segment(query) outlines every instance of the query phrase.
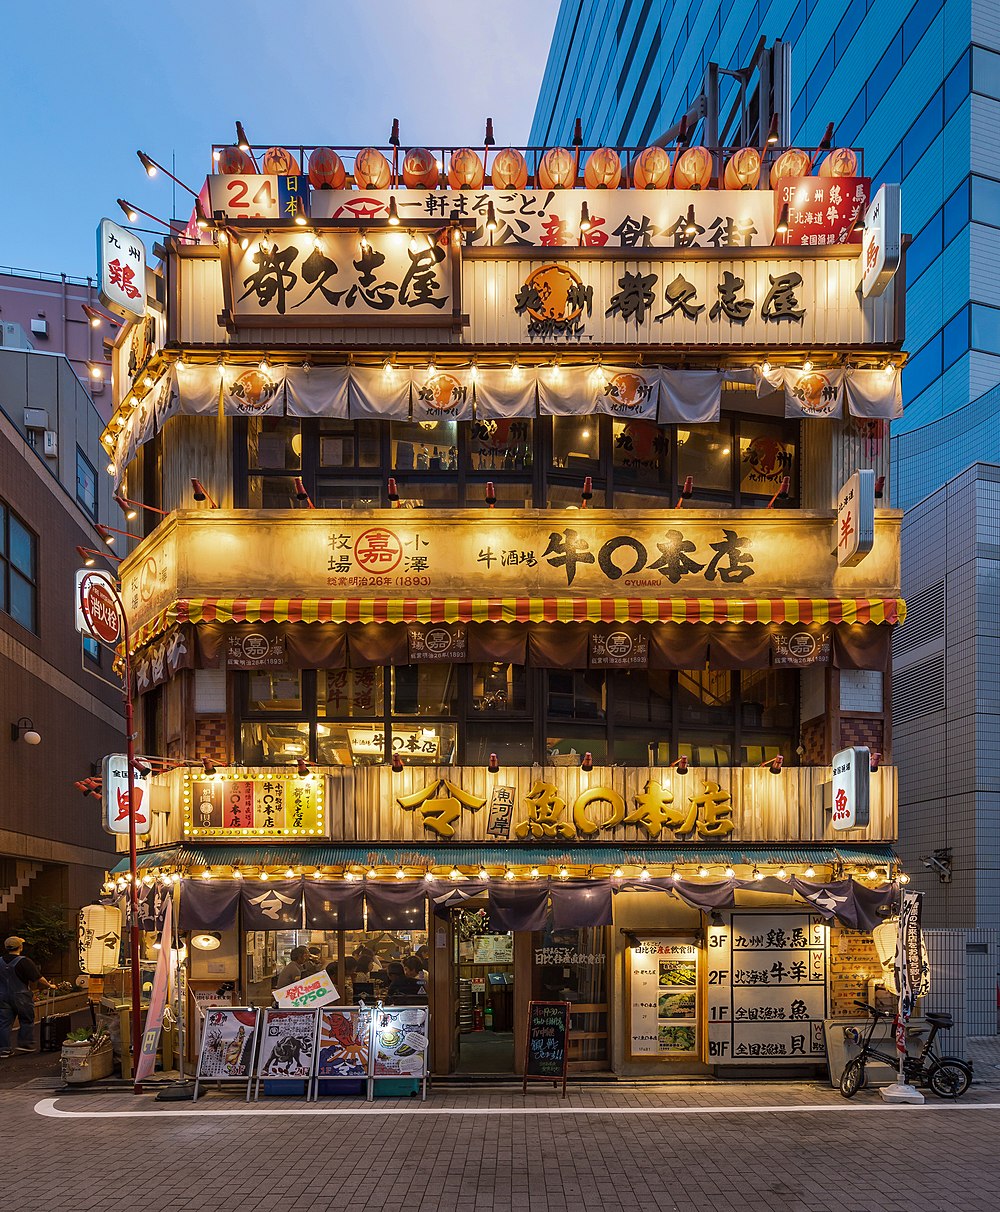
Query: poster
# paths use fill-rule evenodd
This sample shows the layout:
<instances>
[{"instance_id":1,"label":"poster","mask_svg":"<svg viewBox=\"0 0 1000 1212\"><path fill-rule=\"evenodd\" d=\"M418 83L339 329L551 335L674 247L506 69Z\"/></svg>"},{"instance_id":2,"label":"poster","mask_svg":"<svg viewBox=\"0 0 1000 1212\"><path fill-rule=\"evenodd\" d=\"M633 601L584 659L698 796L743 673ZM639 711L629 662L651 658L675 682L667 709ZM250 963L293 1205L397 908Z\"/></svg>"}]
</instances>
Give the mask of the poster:
<instances>
[{"instance_id":1,"label":"poster","mask_svg":"<svg viewBox=\"0 0 1000 1212\"><path fill-rule=\"evenodd\" d=\"M263 1012L263 1021L257 1065L258 1078L309 1078L312 1073L317 1011L308 1009L267 1008Z\"/></svg>"},{"instance_id":2,"label":"poster","mask_svg":"<svg viewBox=\"0 0 1000 1212\"><path fill-rule=\"evenodd\" d=\"M280 1006L290 1008L313 1008L340 1000L340 995L328 972L324 969L274 991L274 997Z\"/></svg>"},{"instance_id":3,"label":"poster","mask_svg":"<svg viewBox=\"0 0 1000 1212\"><path fill-rule=\"evenodd\" d=\"M216 1008L206 1011L202 1044L197 1073L198 1079L244 1080L248 1081L251 1075L259 1011L249 1008Z\"/></svg>"},{"instance_id":4,"label":"poster","mask_svg":"<svg viewBox=\"0 0 1000 1212\"><path fill-rule=\"evenodd\" d=\"M513 963L513 938L512 934L485 934L476 936L473 942L473 962L477 964L492 965L498 964L508 965Z\"/></svg>"},{"instance_id":5,"label":"poster","mask_svg":"<svg viewBox=\"0 0 1000 1212\"><path fill-rule=\"evenodd\" d=\"M643 941L629 951L631 1002L631 1052L632 1056L696 1057L699 1053L699 995L698 968L699 950L693 939L664 938Z\"/></svg>"},{"instance_id":6,"label":"poster","mask_svg":"<svg viewBox=\"0 0 1000 1212\"><path fill-rule=\"evenodd\" d=\"M375 1022L373 1032L374 1061L371 1072L374 1077L422 1077L425 1071L428 1044L427 1027L427 1007L420 1006L382 1008L374 1011Z\"/></svg>"},{"instance_id":7,"label":"poster","mask_svg":"<svg viewBox=\"0 0 1000 1212\"><path fill-rule=\"evenodd\" d=\"M342 1009L327 1007L319 1011L316 1076L322 1078L367 1078L369 1064L371 1023L373 1011L369 1008L351 1007Z\"/></svg>"},{"instance_id":8,"label":"poster","mask_svg":"<svg viewBox=\"0 0 1000 1212\"><path fill-rule=\"evenodd\" d=\"M733 913L729 924L711 927L708 932L709 1060L715 1063L809 1062L822 1060L825 1055L824 1020L828 1015L827 981L828 959L827 926L821 917L804 913L780 914Z\"/></svg>"}]
</instances>

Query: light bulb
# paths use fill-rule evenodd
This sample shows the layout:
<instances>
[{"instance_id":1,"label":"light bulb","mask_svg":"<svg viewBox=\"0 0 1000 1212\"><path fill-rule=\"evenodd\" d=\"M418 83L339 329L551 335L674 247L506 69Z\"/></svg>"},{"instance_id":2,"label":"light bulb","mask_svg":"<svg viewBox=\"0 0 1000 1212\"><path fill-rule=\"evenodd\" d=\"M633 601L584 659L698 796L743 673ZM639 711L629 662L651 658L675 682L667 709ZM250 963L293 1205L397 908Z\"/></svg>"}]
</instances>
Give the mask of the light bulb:
<instances>
[{"instance_id":1,"label":"light bulb","mask_svg":"<svg viewBox=\"0 0 1000 1212\"><path fill-rule=\"evenodd\" d=\"M706 867L702 866L699 870L698 874L700 878L706 878L709 874L709 873Z\"/></svg>"},{"instance_id":2,"label":"light bulb","mask_svg":"<svg viewBox=\"0 0 1000 1212\"><path fill-rule=\"evenodd\" d=\"M266 882L270 879L269 873L265 870L261 870L259 874L259 880Z\"/></svg>"},{"instance_id":3,"label":"light bulb","mask_svg":"<svg viewBox=\"0 0 1000 1212\"><path fill-rule=\"evenodd\" d=\"M505 880L511 881L515 879L514 871L509 868L506 871L504 876Z\"/></svg>"},{"instance_id":4,"label":"light bulb","mask_svg":"<svg viewBox=\"0 0 1000 1212\"><path fill-rule=\"evenodd\" d=\"M725 874L727 878L733 878L735 875L735 870L730 866L725 869Z\"/></svg>"},{"instance_id":5,"label":"light bulb","mask_svg":"<svg viewBox=\"0 0 1000 1212\"><path fill-rule=\"evenodd\" d=\"M481 880L487 880L489 877L489 873L485 867L481 867L478 874Z\"/></svg>"},{"instance_id":6,"label":"light bulb","mask_svg":"<svg viewBox=\"0 0 1000 1212\"><path fill-rule=\"evenodd\" d=\"M807 879L812 879L815 875L814 867L810 866L805 870L804 874Z\"/></svg>"},{"instance_id":7,"label":"light bulb","mask_svg":"<svg viewBox=\"0 0 1000 1212\"><path fill-rule=\"evenodd\" d=\"M646 881L650 879L650 875L646 866L644 865L641 870L639 874L639 880Z\"/></svg>"},{"instance_id":8,"label":"light bulb","mask_svg":"<svg viewBox=\"0 0 1000 1212\"><path fill-rule=\"evenodd\" d=\"M454 865L450 872L450 876L451 880L456 881L461 878L461 871L456 867Z\"/></svg>"},{"instance_id":9,"label":"light bulb","mask_svg":"<svg viewBox=\"0 0 1000 1212\"><path fill-rule=\"evenodd\" d=\"M533 879L537 879L539 876L539 869L536 867L532 867L530 871L530 877Z\"/></svg>"},{"instance_id":10,"label":"light bulb","mask_svg":"<svg viewBox=\"0 0 1000 1212\"><path fill-rule=\"evenodd\" d=\"M401 880L405 878L405 870L401 867L396 870L395 877L397 880Z\"/></svg>"},{"instance_id":11,"label":"light bulb","mask_svg":"<svg viewBox=\"0 0 1000 1212\"><path fill-rule=\"evenodd\" d=\"M624 873L621 866L616 866L613 872L613 876L616 878L622 878Z\"/></svg>"}]
</instances>

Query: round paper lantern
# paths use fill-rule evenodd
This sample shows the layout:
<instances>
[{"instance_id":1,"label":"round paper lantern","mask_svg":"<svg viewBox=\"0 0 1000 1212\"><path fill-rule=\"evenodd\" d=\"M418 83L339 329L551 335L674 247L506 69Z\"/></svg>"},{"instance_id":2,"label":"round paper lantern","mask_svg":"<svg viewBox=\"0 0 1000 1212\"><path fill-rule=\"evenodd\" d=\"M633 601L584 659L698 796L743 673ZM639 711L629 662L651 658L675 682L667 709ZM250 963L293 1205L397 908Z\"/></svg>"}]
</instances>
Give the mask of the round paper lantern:
<instances>
[{"instance_id":1,"label":"round paper lantern","mask_svg":"<svg viewBox=\"0 0 1000 1212\"><path fill-rule=\"evenodd\" d=\"M355 157L354 172L355 181L359 189L372 190L383 190L389 188L391 179L391 167L385 156L377 149L368 147L359 151Z\"/></svg>"},{"instance_id":2,"label":"round paper lantern","mask_svg":"<svg viewBox=\"0 0 1000 1212\"><path fill-rule=\"evenodd\" d=\"M637 189L666 189L669 183L671 168L670 154L664 149L657 146L650 146L639 153L633 165L633 186Z\"/></svg>"},{"instance_id":3,"label":"round paper lantern","mask_svg":"<svg viewBox=\"0 0 1000 1212\"><path fill-rule=\"evenodd\" d=\"M572 152L564 148L552 148L545 152L538 166L538 186L545 189L572 189L576 183L576 161Z\"/></svg>"},{"instance_id":4,"label":"round paper lantern","mask_svg":"<svg viewBox=\"0 0 1000 1212\"><path fill-rule=\"evenodd\" d=\"M326 147L316 147L310 155L308 165L308 176L310 184L314 189L343 189L346 179L346 170L340 157L333 149Z\"/></svg>"},{"instance_id":5,"label":"round paper lantern","mask_svg":"<svg viewBox=\"0 0 1000 1212\"><path fill-rule=\"evenodd\" d=\"M836 148L823 160L818 174L823 177L853 177L857 175L858 161L856 153L851 148Z\"/></svg>"},{"instance_id":6,"label":"round paper lantern","mask_svg":"<svg viewBox=\"0 0 1000 1212\"><path fill-rule=\"evenodd\" d=\"M808 176L812 165L810 157L807 152L793 148L782 153L773 164L770 173L770 182L772 189L777 187L777 183L783 178Z\"/></svg>"},{"instance_id":7,"label":"round paper lantern","mask_svg":"<svg viewBox=\"0 0 1000 1212\"><path fill-rule=\"evenodd\" d=\"M481 159L474 150L467 148L454 150L450 158L448 173L448 183L451 190L474 189L482 189L484 182L484 168Z\"/></svg>"},{"instance_id":8,"label":"round paper lantern","mask_svg":"<svg viewBox=\"0 0 1000 1212\"><path fill-rule=\"evenodd\" d=\"M526 186L528 178L528 171L527 164L521 152L513 148L499 149L494 158L491 171L491 180L494 188L520 190Z\"/></svg>"},{"instance_id":9,"label":"round paper lantern","mask_svg":"<svg viewBox=\"0 0 1000 1212\"><path fill-rule=\"evenodd\" d=\"M236 146L230 146L221 149L217 163L217 173L227 175L246 175L255 174L257 170L249 154Z\"/></svg>"},{"instance_id":10,"label":"round paper lantern","mask_svg":"<svg viewBox=\"0 0 1000 1212\"><path fill-rule=\"evenodd\" d=\"M710 183L712 175L712 157L708 149L702 146L696 146L685 150L678 156L674 170L674 187L678 189L686 189L699 190L704 188Z\"/></svg>"},{"instance_id":11,"label":"round paper lantern","mask_svg":"<svg viewBox=\"0 0 1000 1212\"><path fill-rule=\"evenodd\" d=\"M285 148L277 147L271 147L265 152L261 162L261 173L267 175L299 175L301 171L299 163L295 156Z\"/></svg>"},{"instance_id":12,"label":"round paper lantern","mask_svg":"<svg viewBox=\"0 0 1000 1212\"><path fill-rule=\"evenodd\" d=\"M78 949L80 970L86 974L97 976L114 970L118 965L122 928L122 911L115 906L103 904L91 904L80 908L78 920Z\"/></svg>"},{"instance_id":13,"label":"round paper lantern","mask_svg":"<svg viewBox=\"0 0 1000 1212\"><path fill-rule=\"evenodd\" d=\"M745 147L736 151L726 164L724 174L724 188L728 190L744 190L755 189L759 182L761 167L761 157L757 148Z\"/></svg>"},{"instance_id":14,"label":"round paper lantern","mask_svg":"<svg viewBox=\"0 0 1000 1212\"><path fill-rule=\"evenodd\" d=\"M584 180L587 189L614 189L619 186L622 173L620 157L614 149L602 147L591 153L585 165Z\"/></svg>"},{"instance_id":15,"label":"round paper lantern","mask_svg":"<svg viewBox=\"0 0 1000 1212\"><path fill-rule=\"evenodd\" d=\"M424 148L414 148L407 151L402 164L402 176L404 183L408 188L419 189L436 189L439 178L439 171L435 157L430 151Z\"/></svg>"}]
</instances>

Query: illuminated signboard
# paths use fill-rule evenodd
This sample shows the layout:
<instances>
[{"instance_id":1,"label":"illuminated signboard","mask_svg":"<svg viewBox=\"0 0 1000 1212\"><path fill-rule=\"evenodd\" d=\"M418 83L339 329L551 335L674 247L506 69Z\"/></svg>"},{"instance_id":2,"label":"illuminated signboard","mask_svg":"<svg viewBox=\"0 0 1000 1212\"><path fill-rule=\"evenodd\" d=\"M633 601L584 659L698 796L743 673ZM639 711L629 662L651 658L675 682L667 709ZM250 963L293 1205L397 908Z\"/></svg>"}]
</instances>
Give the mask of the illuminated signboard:
<instances>
[{"instance_id":1,"label":"illuminated signboard","mask_svg":"<svg viewBox=\"0 0 1000 1212\"><path fill-rule=\"evenodd\" d=\"M270 775L248 775L238 778L229 775L186 778L183 799L183 830L186 837L243 837L323 836L326 832L324 781L322 777Z\"/></svg>"}]
</instances>

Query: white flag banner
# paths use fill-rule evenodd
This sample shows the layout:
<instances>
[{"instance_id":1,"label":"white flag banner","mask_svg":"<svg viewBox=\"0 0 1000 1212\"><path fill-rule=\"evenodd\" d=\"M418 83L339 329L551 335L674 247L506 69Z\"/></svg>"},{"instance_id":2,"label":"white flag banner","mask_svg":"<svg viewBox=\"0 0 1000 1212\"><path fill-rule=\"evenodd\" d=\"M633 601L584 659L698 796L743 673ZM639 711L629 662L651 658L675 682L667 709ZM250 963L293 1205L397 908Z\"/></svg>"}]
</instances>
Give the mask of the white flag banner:
<instances>
[{"instance_id":1,"label":"white flag banner","mask_svg":"<svg viewBox=\"0 0 1000 1212\"><path fill-rule=\"evenodd\" d=\"M348 386L349 372L346 366L299 367L288 366L285 377L288 415L298 417L327 417L343 419L348 418Z\"/></svg>"},{"instance_id":2,"label":"white flag banner","mask_svg":"<svg viewBox=\"0 0 1000 1212\"><path fill-rule=\"evenodd\" d=\"M531 418L536 414L536 376L534 371L515 366L510 368L480 368L477 372L475 395L477 416L486 419Z\"/></svg>"},{"instance_id":3,"label":"white flag banner","mask_svg":"<svg viewBox=\"0 0 1000 1212\"><path fill-rule=\"evenodd\" d=\"M591 411L608 414L624 419L656 421L660 381L657 369L598 366L591 370L592 398Z\"/></svg>"},{"instance_id":4,"label":"white flag banner","mask_svg":"<svg viewBox=\"0 0 1000 1212\"><path fill-rule=\"evenodd\" d=\"M790 368L784 368L784 385L785 403L784 414L786 418L841 418L843 414L843 386L844 374L843 370L801 371Z\"/></svg>"},{"instance_id":5,"label":"white flag banner","mask_svg":"<svg viewBox=\"0 0 1000 1212\"><path fill-rule=\"evenodd\" d=\"M853 416L867 418L899 419L903 414L903 407L900 371L896 366L877 370L848 370L845 377L845 392L849 413Z\"/></svg>"},{"instance_id":6,"label":"white flag banner","mask_svg":"<svg viewBox=\"0 0 1000 1212\"><path fill-rule=\"evenodd\" d=\"M684 423L688 424L714 422L720 420L723 374L718 371L694 371L662 369L659 373L660 378L658 419L661 424Z\"/></svg>"},{"instance_id":7,"label":"white flag banner","mask_svg":"<svg viewBox=\"0 0 1000 1212\"><path fill-rule=\"evenodd\" d=\"M583 366L565 367L556 365L539 369L537 376L539 406L541 415L565 416L588 415L593 414L595 389L598 383L597 375L600 369L596 366Z\"/></svg>"},{"instance_id":8,"label":"white flag banner","mask_svg":"<svg viewBox=\"0 0 1000 1212\"><path fill-rule=\"evenodd\" d=\"M138 403L133 415L135 419L135 443L137 448L155 436L156 430L154 388Z\"/></svg>"},{"instance_id":9,"label":"white flag banner","mask_svg":"<svg viewBox=\"0 0 1000 1212\"><path fill-rule=\"evenodd\" d=\"M179 411L186 415L214 415L218 410L221 385L219 367L216 363L195 365L178 361L174 368L179 399Z\"/></svg>"},{"instance_id":10,"label":"white flag banner","mask_svg":"<svg viewBox=\"0 0 1000 1212\"><path fill-rule=\"evenodd\" d=\"M257 366L226 366L222 377L223 387L223 411L226 416L282 416L285 411L285 378L287 366L268 366L263 369Z\"/></svg>"},{"instance_id":11,"label":"white flag banner","mask_svg":"<svg viewBox=\"0 0 1000 1212\"><path fill-rule=\"evenodd\" d=\"M163 375L154 389L155 394L154 409L154 419L156 430L160 430L167 419L180 411L180 401L175 368L171 368L167 373Z\"/></svg>"},{"instance_id":12,"label":"white flag banner","mask_svg":"<svg viewBox=\"0 0 1000 1212\"><path fill-rule=\"evenodd\" d=\"M414 421L471 420L473 413L474 375L471 368L449 369L430 372L413 370L412 375L412 417Z\"/></svg>"},{"instance_id":13,"label":"white flag banner","mask_svg":"<svg viewBox=\"0 0 1000 1212\"><path fill-rule=\"evenodd\" d=\"M352 367L349 376L349 414L352 419L384 419L407 420L409 416L410 388L410 371L391 367L389 369Z\"/></svg>"},{"instance_id":14,"label":"white flag banner","mask_svg":"<svg viewBox=\"0 0 1000 1212\"><path fill-rule=\"evenodd\" d=\"M753 367L756 381L756 393L759 399L776 392L784 391L785 384L785 367L765 365Z\"/></svg>"}]
</instances>

